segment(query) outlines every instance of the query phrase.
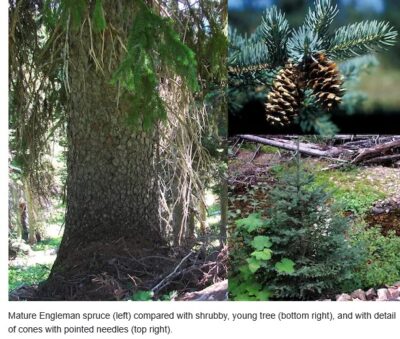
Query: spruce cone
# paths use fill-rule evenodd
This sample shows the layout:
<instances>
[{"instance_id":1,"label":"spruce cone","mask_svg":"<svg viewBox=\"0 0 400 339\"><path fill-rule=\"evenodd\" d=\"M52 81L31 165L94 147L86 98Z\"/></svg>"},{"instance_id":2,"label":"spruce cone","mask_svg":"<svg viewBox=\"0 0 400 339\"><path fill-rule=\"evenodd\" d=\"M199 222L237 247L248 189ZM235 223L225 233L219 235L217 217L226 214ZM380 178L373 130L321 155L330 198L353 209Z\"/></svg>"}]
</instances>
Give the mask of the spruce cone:
<instances>
[{"instance_id":1,"label":"spruce cone","mask_svg":"<svg viewBox=\"0 0 400 339\"><path fill-rule=\"evenodd\" d=\"M340 104L343 93L343 89L341 88L342 82L336 63L330 60L322 53L317 53L309 61L305 62L304 72L304 77L306 80L306 86L313 90L318 102L320 103L322 107L329 111L335 108Z\"/></svg>"},{"instance_id":2,"label":"spruce cone","mask_svg":"<svg viewBox=\"0 0 400 339\"><path fill-rule=\"evenodd\" d=\"M301 100L301 91L299 88L299 73L297 68L292 63L288 63L282 70L280 70L273 84L273 87L269 93L267 102L265 106L267 119L272 125L277 124L284 126L293 123L295 118L298 114L298 111Z\"/></svg>"}]
</instances>

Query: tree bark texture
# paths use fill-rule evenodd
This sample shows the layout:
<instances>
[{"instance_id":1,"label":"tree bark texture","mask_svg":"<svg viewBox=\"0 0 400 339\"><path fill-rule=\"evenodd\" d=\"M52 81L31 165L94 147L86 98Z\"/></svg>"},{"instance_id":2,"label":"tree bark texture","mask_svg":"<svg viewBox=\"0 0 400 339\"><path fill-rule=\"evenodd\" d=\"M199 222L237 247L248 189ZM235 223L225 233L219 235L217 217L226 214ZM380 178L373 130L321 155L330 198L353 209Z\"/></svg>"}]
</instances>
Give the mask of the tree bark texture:
<instances>
[{"instance_id":1,"label":"tree bark texture","mask_svg":"<svg viewBox=\"0 0 400 339\"><path fill-rule=\"evenodd\" d=\"M119 96L118 87L109 83L115 67L109 68L109 60L113 60L115 51L118 46L112 45L111 36L108 32L91 36L87 29L81 28L81 32L69 34L69 62L68 79L70 90L68 104L67 208L64 234L57 257L46 286L60 285L60 277L64 280L71 280L78 275L87 274L108 273L113 276L122 275L121 270L112 271L113 261L120 255L129 255L135 257L154 251L164 244L160 231L159 202L159 190L157 178L157 130L145 131L138 126L130 126L126 120L126 113L130 109L128 95ZM107 20L111 20L112 25L127 35L131 2L122 1L127 6L120 6L122 2L104 1ZM100 70L90 54L91 44L99 60L104 57L103 68ZM62 294L60 298L70 298ZM50 293L65 293L58 291Z\"/></svg>"}]
</instances>

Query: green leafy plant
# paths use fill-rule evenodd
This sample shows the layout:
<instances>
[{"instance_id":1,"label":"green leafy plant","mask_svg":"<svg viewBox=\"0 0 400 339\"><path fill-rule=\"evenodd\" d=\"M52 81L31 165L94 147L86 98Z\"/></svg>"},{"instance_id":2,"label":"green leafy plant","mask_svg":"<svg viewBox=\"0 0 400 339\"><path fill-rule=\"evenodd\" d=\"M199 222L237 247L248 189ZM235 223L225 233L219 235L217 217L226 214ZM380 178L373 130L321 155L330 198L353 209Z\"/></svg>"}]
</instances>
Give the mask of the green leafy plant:
<instances>
[{"instance_id":1,"label":"green leafy plant","mask_svg":"<svg viewBox=\"0 0 400 339\"><path fill-rule=\"evenodd\" d=\"M278 273L285 273L289 274L294 272L294 267L295 263L291 260L286 258L283 258L283 259L275 264L275 267Z\"/></svg>"},{"instance_id":2,"label":"green leafy plant","mask_svg":"<svg viewBox=\"0 0 400 339\"><path fill-rule=\"evenodd\" d=\"M147 291L139 290L132 295L131 300L134 301L152 301L153 299L154 293L151 291Z\"/></svg>"},{"instance_id":3,"label":"green leafy plant","mask_svg":"<svg viewBox=\"0 0 400 339\"><path fill-rule=\"evenodd\" d=\"M130 300L135 301L170 301L177 297L178 293L177 291L171 291L167 293L162 295L159 299L155 299L154 293L151 291L140 290L136 292L131 296Z\"/></svg>"},{"instance_id":4,"label":"green leafy plant","mask_svg":"<svg viewBox=\"0 0 400 339\"><path fill-rule=\"evenodd\" d=\"M269 288L268 284L261 284L262 270L269 267L273 254L271 247L273 245L269 237L264 235L254 235L265 231L268 227L268 223L257 213L252 213L248 217L236 220L237 229L232 236L235 243L233 251L231 251L232 267L232 271L229 280L229 290L233 300L268 300L273 295L273 291ZM294 261L284 258L276 263L271 269L275 270L279 274L290 274L294 272Z\"/></svg>"},{"instance_id":5,"label":"green leafy plant","mask_svg":"<svg viewBox=\"0 0 400 339\"><path fill-rule=\"evenodd\" d=\"M379 193L373 191L369 191L364 195L360 192L356 192L346 192L336 193L338 205L341 206L341 209L352 212L359 215L363 214L370 209L373 203L383 197L383 195Z\"/></svg>"},{"instance_id":6,"label":"green leafy plant","mask_svg":"<svg viewBox=\"0 0 400 339\"><path fill-rule=\"evenodd\" d=\"M168 293L161 296L160 299L162 301L170 301L176 298L178 294L178 292L174 290L175 291L172 291Z\"/></svg>"},{"instance_id":7,"label":"green leafy plant","mask_svg":"<svg viewBox=\"0 0 400 339\"><path fill-rule=\"evenodd\" d=\"M37 251L41 251L58 248L61 242L61 237L57 237L55 238L51 238L45 239L37 243L32 246L32 250Z\"/></svg>"},{"instance_id":8,"label":"green leafy plant","mask_svg":"<svg viewBox=\"0 0 400 339\"><path fill-rule=\"evenodd\" d=\"M252 213L247 217L236 221L236 224L239 229L243 229L248 232L250 233L262 227L265 223L261 218L259 213Z\"/></svg>"},{"instance_id":9,"label":"green leafy plant","mask_svg":"<svg viewBox=\"0 0 400 339\"><path fill-rule=\"evenodd\" d=\"M17 267L11 266L9 269L9 277L8 275L9 289L10 291L15 289L23 285L30 285L37 284L46 279L49 275L51 266L49 265L45 265L37 264L37 265L25 267Z\"/></svg>"},{"instance_id":10,"label":"green leafy plant","mask_svg":"<svg viewBox=\"0 0 400 339\"><path fill-rule=\"evenodd\" d=\"M340 209L344 211L349 211L357 215L361 215L370 209L374 202L385 197L385 194L380 191L379 188L367 182L358 168L355 168L347 170L323 171L318 171L315 175L315 181L311 184L315 186L324 185L330 193Z\"/></svg>"},{"instance_id":11,"label":"green leafy plant","mask_svg":"<svg viewBox=\"0 0 400 339\"><path fill-rule=\"evenodd\" d=\"M356 226L351 234L351 242L363 249L363 259L355 270L352 287L367 289L373 287L378 287L392 284L400 280L400 261L399 257L400 249L400 238L393 232L386 235L382 235L379 226L366 229L364 224Z\"/></svg>"}]
</instances>

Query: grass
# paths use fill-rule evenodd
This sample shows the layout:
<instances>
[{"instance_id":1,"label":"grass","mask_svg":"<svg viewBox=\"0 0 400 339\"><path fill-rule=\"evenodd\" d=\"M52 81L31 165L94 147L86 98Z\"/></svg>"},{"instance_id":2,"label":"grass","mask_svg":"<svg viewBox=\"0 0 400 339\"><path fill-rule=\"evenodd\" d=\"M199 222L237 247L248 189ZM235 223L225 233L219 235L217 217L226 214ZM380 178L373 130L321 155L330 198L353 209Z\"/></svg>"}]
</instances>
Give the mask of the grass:
<instances>
[{"instance_id":1,"label":"grass","mask_svg":"<svg viewBox=\"0 0 400 339\"><path fill-rule=\"evenodd\" d=\"M62 237L58 237L54 238L50 238L43 240L40 242L32 246L32 249L35 251L42 251L51 249L56 248L60 245Z\"/></svg>"},{"instance_id":2,"label":"grass","mask_svg":"<svg viewBox=\"0 0 400 339\"><path fill-rule=\"evenodd\" d=\"M262 145L259 152L269 154L273 154L281 152L281 150L280 148L268 145Z\"/></svg>"},{"instance_id":3,"label":"grass","mask_svg":"<svg viewBox=\"0 0 400 339\"><path fill-rule=\"evenodd\" d=\"M242 150L246 150L254 152L257 150L258 144L253 142L244 142L243 144L242 142L241 148Z\"/></svg>"},{"instance_id":4,"label":"grass","mask_svg":"<svg viewBox=\"0 0 400 339\"><path fill-rule=\"evenodd\" d=\"M372 205L376 201L385 198L385 194L378 189L379 188L370 184L361 174L359 168L353 168L349 170L342 170L320 171L315 172L315 185L325 185L327 190L331 192L335 201L339 204L343 210L352 212L359 215L365 213Z\"/></svg>"},{"instance_id":5,"label":"grass","mask_svg":"<svg viewBox=\"0 0 400 339\"><path fill-rule=\"evenodd\" d=\"M46 265L42 264L37 264L32 266L9 266L9 273L8 277L9 281L9 291L13 290L23 285L30 285L37 284L47 278L50 272L51 264ZM60 244L62 237L55 237L46 239L32 246L32 250L37 251L41 251L48 250L53 248L57 248Z\"/></svg>"},{"instance_id":6,"label":"grass","mask_svg":"<svg viewBox=\"0 0 400 339\"><path fill-rule=\"evenodd\" d=\"M372 185L371 182L367 181L364 174L359 169L355 167L344 170L339 170L320 171L325 166L324 163L319 163L303 160L303 167L314 174L315 180L312 186L321 186L325 187L327 191L331 193L334 200L342 210L351 212L358 215L362 215L369 210L374 202L386 197L386 194L381 191L378 185ZM294 169L293 165L285 164L279 164L272 167L271 171L273 175L278 177Z\"/></svg>"},{"instance_id":7,"label":"grass","mask_svg":"<svg viewBox=\"0 0 400 339\"><path fill-rule=\"evenodd\" d=\"M23 285L28 285L37 284L42 281L46 279L50 273L51 265L42 265L38 264L34 266L24 267L9 267L9 277L8 275L9 283L9 291L13 290Z\"/></svg>"}]
</instances>

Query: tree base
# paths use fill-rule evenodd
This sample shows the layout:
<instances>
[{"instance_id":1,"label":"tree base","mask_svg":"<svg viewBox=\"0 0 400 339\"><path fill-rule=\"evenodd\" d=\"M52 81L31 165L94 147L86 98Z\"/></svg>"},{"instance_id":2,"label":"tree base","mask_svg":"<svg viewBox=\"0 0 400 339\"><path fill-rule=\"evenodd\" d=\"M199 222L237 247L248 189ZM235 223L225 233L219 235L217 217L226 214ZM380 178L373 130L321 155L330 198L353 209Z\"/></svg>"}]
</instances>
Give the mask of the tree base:
<instances>
[{"instance_id":1,"label":"tree base","mask_svg":"<svg viewBox=\"0 0 400 339\"><path fill-rule=\"evenodd\" d=\"M138 246L132 241L122 239L109 243L99 242L92 243L81 250L70 251L70 255L66 257L58 257L48 279L39 285L24 286L11 292L9 296L9 300L33 300L60 301L64 300L79 301L101 301L130 300L137 291L154 291L153 299L157 300L173 291L178 295L175 300L179 300L185 293L198 291L217 282L223 281L227 277L228 253L226 247L219 251L211 251L207 256L205 250L194 251L188 248L176 248L172 250L167 247L159 247L155 250L144 250L138 251Z\"/></svg>"},{"instance_id":2,"label":"tree base","mask_svg":"<svg viewBox=\"0 0 400 339\"><path fill-rule=\"evenodd\" d=\"M80 249L70 250L67 255L60 254L55 263L49 278L39 286L38 293L41 300L127 300L136 290L150 290L160 277L172 266L175 260L169 258L170 254L167 246L142 250L143 244L139 247L134 240L121 238L115 241L100 241L91 243Z\"/></svg>"}]
</instances>

